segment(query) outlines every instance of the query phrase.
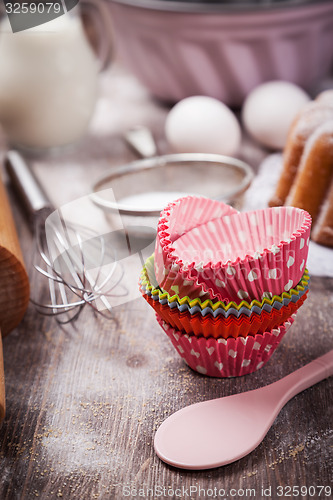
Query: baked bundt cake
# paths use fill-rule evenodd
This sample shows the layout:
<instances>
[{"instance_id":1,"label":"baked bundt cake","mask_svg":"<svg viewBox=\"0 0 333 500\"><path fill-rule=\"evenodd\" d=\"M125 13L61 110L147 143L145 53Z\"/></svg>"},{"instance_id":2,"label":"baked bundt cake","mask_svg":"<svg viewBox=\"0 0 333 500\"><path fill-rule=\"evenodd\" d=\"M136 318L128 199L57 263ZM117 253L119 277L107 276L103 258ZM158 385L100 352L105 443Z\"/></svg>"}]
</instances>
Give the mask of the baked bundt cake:
<instances>
[{"instance_id":1,"label":"baked bundt cake","mask_svg":"<svg viewBox=\"0 0 333 500\"><path fill-rule=\"evenodd\" d=\"M274 195L270 202L270 206L289 205L298 207L306 210L311 214L313 221L313 228L312 237L314 241L326 245L333 246L333 89L324 92L317 97L315 101L308 103L297 117L290 129L283 157L283 169Z\"/></svg>"}]
</instances>

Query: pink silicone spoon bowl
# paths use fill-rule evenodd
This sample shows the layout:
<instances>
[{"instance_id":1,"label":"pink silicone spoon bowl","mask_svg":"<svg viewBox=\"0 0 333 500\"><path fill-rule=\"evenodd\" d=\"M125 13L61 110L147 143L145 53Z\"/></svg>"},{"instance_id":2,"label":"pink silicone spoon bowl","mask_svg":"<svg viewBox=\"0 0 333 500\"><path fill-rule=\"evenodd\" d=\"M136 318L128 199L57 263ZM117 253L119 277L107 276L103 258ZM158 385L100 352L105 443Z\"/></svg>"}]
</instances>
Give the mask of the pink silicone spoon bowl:
<instances>
[{"instance_id":1,"label":"pink silicone spoon bowl","mask_svg":"<svg viewBox=\"0 0 333 500\"><path fill-rule=\"evenodd\" d=\"M299 393L333 374L333 349L326 354L278 381L258 389L226 397L194 404L177 411L163 422L156 433L154 443L156 453L164 462L177 467L187 469L206 469L218 467L235 461L245 456L257 447L264 438L282 407L293 397ZM220 420L221 426L216 425ZM223 425L228 422L228 426Z\"/></svg>"}]
</instances>

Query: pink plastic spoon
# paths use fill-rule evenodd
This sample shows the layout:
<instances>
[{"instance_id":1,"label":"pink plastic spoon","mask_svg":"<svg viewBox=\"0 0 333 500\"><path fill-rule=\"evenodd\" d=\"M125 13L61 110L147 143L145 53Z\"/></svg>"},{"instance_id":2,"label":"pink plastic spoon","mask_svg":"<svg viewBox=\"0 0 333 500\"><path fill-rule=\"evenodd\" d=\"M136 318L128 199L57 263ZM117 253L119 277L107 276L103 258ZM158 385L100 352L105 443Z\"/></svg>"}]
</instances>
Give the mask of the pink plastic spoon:
<instances>
[{"instance_id":1,"label":"pink plastic spoon","mask_svg":"<svg viewBox=\"0 0 333 500\"><path fill-rule=\"evenodd\" d=\"M213 468L228 464L245 456L257 447L264 438L282 407L293 397L299 393L333 374L333 349L326 354L278 381L258 389L230 396L194 404L179 410L164 421L156 432L154 443L156 453L164 462L177 467L187 469L206 469Z\"/></svg>"}]
</instances>

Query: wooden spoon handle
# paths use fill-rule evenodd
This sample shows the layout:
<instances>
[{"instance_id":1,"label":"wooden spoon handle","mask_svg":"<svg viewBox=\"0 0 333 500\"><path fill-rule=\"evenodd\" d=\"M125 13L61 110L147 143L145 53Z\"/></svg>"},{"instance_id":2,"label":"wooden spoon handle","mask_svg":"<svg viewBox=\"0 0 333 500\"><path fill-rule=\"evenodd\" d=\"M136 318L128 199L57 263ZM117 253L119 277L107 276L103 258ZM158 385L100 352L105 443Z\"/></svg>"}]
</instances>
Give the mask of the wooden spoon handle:
<instances>
[{"instance_id":1,"label":"wooden spoon handle","mask_svg":"<svg viewBox=\"0 0 333 500\"><path fill-rule=\"evenodd\" d=\"M0 333L4 336L17 326L22 319L29 303L29 282L27 273L24 266L23 258L18 239L5 188L0 177ZM3 419L5 411L5 401L4 378L3 363L2 340L0 346L0 424Z\"/></svg>"},{"instance_id":2,"label":"wooden spoon handle","mask_svg":"<svg viewBox=\"0 0 333 500\"><path fill-rule=\"evenodd\" d=\"M29 302L29 280L25 268L22 254L17 235L15 226L6 192L3 184L0 178L0 285L0 330L4 336L17 326L23 317Z\"/></svg>"},{"instance_id":3,"label":"wooden spoon handle","mask_svg":"<svg viewBox=\"0 0 333 500\"><path fill-rule=\"evenodd\" d=\"M3 355L2 340L1 331L0 334L0 426L5 416L5 381L4 372Z\"/></svg>"}]
</instances>

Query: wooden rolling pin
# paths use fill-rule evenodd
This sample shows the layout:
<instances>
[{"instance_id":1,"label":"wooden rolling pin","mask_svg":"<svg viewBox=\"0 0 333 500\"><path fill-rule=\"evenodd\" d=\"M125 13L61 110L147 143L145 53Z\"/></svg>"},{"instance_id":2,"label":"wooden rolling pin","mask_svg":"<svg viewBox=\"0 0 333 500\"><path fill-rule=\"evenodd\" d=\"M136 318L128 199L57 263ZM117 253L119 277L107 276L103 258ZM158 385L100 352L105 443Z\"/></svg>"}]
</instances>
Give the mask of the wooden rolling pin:
<instances>
[{"instance_id":1,"label":"wooden rolling pin","mask_svg":"<svg viewBox=\"0 0 333 500\"><path fill-rule=\"evenodd\" d=\"M2 180L0 175L0 333L0 424L5 416L5 391L3 361L2 339L1 335L5 336L20 323L28 306L30 293L28 276L25 267L8 199Z\"/></svg>"}]
</instances>

